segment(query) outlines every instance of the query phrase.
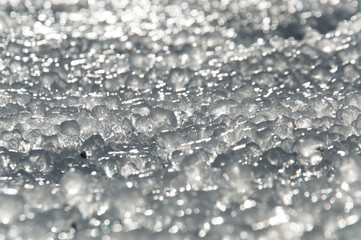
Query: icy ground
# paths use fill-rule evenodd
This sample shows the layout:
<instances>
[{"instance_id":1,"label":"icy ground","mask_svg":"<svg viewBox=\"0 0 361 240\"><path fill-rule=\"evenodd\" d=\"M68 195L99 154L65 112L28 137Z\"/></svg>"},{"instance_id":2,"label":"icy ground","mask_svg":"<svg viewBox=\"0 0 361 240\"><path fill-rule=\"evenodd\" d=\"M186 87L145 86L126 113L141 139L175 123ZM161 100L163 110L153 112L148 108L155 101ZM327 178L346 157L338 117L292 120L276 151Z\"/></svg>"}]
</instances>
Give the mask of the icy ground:
<instances>
[{"instance_id":1,"label":"icy ground","mask_svg":"<svg viewBox=\"0 0 361 240\"><path fill-rule=\"evenodd\" d=\"M194 0L190 1L156 0L0 0L0 239L32 240L53 239L135 239L212 239L216 240L253 239L310 239L359 240L361 235L361 29L360 0L238 0Z\"/></svg>"}]
</instances>

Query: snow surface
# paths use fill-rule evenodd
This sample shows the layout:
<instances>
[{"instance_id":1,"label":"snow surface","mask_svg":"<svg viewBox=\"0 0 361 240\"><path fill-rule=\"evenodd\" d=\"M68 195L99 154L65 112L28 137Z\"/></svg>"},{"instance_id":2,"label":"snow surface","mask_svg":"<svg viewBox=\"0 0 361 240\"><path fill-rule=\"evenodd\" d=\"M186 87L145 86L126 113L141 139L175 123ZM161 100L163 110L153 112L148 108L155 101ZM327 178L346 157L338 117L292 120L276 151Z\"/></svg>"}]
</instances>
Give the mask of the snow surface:
<instances>
[{"instance_id":1,"label":"snow surface","mask_svg":"<svg viewBox=\"0 0 361 240\"><path fill-rule=\"evenodd\" d=\"M361 232L361 80L361 1L351 0L237 0L189 0L0 0L0 239L30 240L53 239L184 239L293 239L359 239Z\"/></svg>"}]
</instances>

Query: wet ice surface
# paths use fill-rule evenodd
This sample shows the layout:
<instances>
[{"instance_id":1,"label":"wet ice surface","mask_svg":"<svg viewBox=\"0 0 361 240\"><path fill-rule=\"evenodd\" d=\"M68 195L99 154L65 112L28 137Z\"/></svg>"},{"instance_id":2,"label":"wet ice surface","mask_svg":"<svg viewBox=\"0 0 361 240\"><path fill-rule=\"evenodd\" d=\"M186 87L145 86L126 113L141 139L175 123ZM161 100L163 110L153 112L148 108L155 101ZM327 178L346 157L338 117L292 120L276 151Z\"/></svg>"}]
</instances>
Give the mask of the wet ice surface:
<instances>
[{"instance_id":1,"label":"wet ice surface","mask_svg":"<svg viewBox=\"0 0 361 240\"><path fill-rule=\"evenodd\" d=\"M310 1L167 1L116 1L68 0L24 1L2 0L0 9L0 239L224 239L359 239L361 223L361 98L360 85L361 15L358 1Z\"/></svg>"}]
</instances>

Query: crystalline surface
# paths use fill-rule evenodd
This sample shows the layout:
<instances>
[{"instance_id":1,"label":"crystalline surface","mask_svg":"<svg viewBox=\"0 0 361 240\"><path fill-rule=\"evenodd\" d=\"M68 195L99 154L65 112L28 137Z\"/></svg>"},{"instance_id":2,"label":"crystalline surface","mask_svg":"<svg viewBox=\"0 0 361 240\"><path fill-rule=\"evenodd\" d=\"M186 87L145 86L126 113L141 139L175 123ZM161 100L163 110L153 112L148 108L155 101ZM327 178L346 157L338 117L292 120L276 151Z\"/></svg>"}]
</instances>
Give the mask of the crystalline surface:
<instances>
[{"instance_id":1,"label":"crystalline surface","mask_svg":"<svg viewBox=\"0 0 361 240\"><path fill-rule=\"evenodd\" d=\"M361 56L361 0L234 0L194 0L190 1L152 0L0 0L0 239L61 239L224 239L359 239L361 220Z\"/></svg>"}]
</instances>

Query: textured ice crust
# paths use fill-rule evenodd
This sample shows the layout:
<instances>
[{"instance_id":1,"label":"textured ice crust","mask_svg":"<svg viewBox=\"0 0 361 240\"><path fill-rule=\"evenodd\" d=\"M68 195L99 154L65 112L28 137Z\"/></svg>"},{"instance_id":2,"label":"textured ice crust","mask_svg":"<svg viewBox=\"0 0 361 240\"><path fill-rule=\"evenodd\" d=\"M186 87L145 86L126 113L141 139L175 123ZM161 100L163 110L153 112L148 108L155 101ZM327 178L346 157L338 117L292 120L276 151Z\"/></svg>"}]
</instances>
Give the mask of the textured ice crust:
<instances>
[{"instance_id":1,"label":"textured ice crust","mask_svg":"<svg viewBox=\"0 0 361 240\"><path fill-rule=\"evenodd\" d=\"M255 1L200 0L184 1L160 0L0 0L0 240L11 239L17 240L68 239L82 240L139 239L290 239L338 239L359 240L361 235L361 32L360 0L265 0Z\"/></svg>"}]
</instances>

